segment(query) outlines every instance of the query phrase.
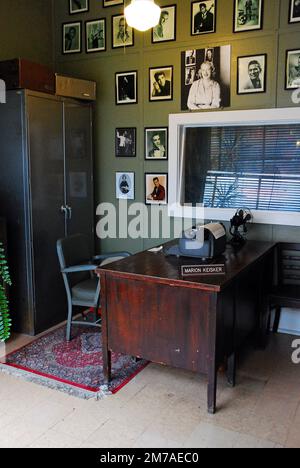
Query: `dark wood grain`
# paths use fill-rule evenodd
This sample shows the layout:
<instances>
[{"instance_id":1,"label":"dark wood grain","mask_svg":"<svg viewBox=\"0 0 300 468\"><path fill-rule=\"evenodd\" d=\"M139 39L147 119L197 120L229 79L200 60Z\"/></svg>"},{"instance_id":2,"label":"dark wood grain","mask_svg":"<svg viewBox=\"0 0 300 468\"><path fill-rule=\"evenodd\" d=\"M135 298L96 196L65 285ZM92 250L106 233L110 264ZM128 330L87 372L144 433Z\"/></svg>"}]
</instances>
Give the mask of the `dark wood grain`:
<instances>
[{"instance_id":1,"label":"dark wood grain","mask_svg":"<svg viewBox=\"0 0 300 468\"><path fill-rule=\"evenodd\" d=\"M250 242L237 251L228 246L223 258L215 259L215 263L226 262L226 276L196 277L185 279L181 277L181 264L200 263L190 259L179 259L175 257L167 257L162 253L143 252L106 266L97 270L101 280L103 320L103 340L104 372L109 380L111 369L111 351L123 353L154 362L189 370L207 375L208 379L208 411L213 414L216 410L217 372L220 365L228 359L228 381L231 386L235 385L235 365L236 353L250 335L256 332L264 322L261 316L263 289L267 280L273 276L272 268L274 243Z\"/></svg>"}]
</instances>

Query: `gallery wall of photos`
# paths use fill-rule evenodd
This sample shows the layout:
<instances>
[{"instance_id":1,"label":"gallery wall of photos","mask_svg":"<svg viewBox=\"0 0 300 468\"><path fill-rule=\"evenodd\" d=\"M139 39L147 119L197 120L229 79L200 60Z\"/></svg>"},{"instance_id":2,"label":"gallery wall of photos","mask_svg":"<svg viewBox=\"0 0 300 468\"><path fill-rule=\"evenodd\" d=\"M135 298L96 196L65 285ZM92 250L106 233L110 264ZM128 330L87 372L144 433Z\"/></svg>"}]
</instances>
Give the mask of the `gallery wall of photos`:
<instances>
[{"instance_id":1,"label":"gallery wall of photos","mask_svg":"<svg viewBox=\"0 0 300 468\"><path fill-rule=\"evenodd\" d=\"M114 202L118 199L126 198L131 201L144 201L146 205L167 203L167 187L171 182L167 178L168 158L168 117L170 113L281 107L300 105L291 99L300 85L300 0L155 0L162 8L161 20L157 28L141 34L127 27L122 14L124 2L120 0L59 0L56 10L56 55L59 71L79 77L96 80L98 85L98 95L96 107L96 137L97 200ZM165 199L151 200L151 195L155 193L155 178L165 190Z\"/></svg>"}]
</instances>

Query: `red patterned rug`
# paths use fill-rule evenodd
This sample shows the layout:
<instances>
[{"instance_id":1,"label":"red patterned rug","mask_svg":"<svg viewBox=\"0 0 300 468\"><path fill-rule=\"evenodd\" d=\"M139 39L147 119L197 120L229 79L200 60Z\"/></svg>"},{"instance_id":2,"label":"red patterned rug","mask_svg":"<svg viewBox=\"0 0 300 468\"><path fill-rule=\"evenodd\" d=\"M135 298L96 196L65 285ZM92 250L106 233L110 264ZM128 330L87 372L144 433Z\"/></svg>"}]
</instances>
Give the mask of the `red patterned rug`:
<instances>
[{"instance_id":1,"label":"red patterned rug","mask_svg":"<svg viewBox=\"0 0 300 468\"><path fill-rule=\"evenodd\" d=\"M72 341L68 343L65 339L65 325L37 339L30 344L8 355L0 360L0 370L43 385L60 390L84 398L101 398L106 395L116 393L146 367L147 361L137 361L132 357L112 352L112 379L109 385L104 385L102 350L101 333L94 328L72 327Z\"/></svg>"}]
</instances>

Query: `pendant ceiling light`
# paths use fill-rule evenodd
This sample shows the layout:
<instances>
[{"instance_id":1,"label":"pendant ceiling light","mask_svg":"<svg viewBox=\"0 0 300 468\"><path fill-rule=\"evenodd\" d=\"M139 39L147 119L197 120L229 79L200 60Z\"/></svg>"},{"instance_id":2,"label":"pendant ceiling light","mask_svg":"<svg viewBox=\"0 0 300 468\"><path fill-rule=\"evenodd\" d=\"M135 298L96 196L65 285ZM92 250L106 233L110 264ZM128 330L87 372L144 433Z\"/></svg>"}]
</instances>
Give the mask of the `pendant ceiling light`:
<instances>
[{"instance_id":1,"label":"pendant ceiling light","mask_svg":"<svg viewBox=\"0 0 300 468\"><path fill-rule=\"evenodd\" d=\"M145 31L156 26L159 22L161 11L160 7L155 4L154 0L131 0L130 5L125 8L125 14L126 20L128 25L140 31Z\"/></svg>"}]
</instances>

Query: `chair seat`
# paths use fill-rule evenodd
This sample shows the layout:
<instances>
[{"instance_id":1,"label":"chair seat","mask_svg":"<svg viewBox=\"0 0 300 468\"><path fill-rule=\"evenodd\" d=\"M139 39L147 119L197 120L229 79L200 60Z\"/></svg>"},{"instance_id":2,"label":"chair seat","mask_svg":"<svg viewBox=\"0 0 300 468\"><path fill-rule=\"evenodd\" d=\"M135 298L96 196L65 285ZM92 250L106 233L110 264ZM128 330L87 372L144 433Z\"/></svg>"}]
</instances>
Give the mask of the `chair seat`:
<instances>
[{"instance_id":1,"label":"chair seat","mask_svg":"<svg viewBox=\"0 0 300 468\"><path fill-rule=\"evenodd\" d=\"M72 288L72 301L74 304L77 303L84 303L87 305L94 305L95 301L96 290L98 285L98 281L100 281L96 278L92 278L81 282L76 285Z\"/></svg>"},{"instance_id":2,"label":"chair seat","mask_svg":"<svg viewBox=\"0 0 300 468\"><path fill-rule=\"evenodd\" d=\"M300 289L298 285L284 285L282 286L274 287L270 292L269 296L270 300L274 299L275 300L280 299L284 300L299 301L300 303Z\"/></svg>"}]
</instances>

